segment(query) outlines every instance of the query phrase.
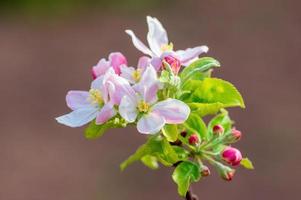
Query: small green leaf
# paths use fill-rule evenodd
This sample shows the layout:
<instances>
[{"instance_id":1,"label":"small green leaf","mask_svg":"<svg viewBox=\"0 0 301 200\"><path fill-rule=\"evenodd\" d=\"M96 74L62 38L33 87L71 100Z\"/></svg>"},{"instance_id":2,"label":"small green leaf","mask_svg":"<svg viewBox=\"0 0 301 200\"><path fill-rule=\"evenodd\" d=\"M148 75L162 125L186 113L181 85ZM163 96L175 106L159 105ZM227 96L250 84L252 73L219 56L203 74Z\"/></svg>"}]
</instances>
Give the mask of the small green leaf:
<instances>
[{"instance_id":1,"label":"small green leaf","mask_svg":"<svg viewBox=\"0 0 301 200\"><path fill-rule=\"evenodd\" d=\"M184 68L180 75L181 79L183 84L188 80L202 75L202 72L205 72L214 67L220 67L220 63L216 60L214 58L208 57L204 57L197 60L188 66Z\"/></svg>"},{"instance_id":2,"label":"small green leaf","mask_svg":"<svg viewBox=\"0 0 301 200\"><path fill-rule=\"evenodd\" d=\"M254 167L251 161L247 158L243 158L240 163L240 165L247 169L251 169L250 170L254 169Z\"/></svg>"},{"instance_id":3,"label":"small green leaf","mask_svg":"<svg viewBox=\"0 0 301 200\"><path fill-rule=\"evenodd\" d=\"M104 124L100 125L95 124L95 121L92 121L89 125L85 130L85 137L88 139L95 139L100 137L104 134L107 129L112 128L117 126L112 122L114 121L110 121Z\"/></svg>"},{"instance_id":4,"label":"small green leaf","mask_svg":"<svg viewBox=\"0 0 301 200\"><path fill-rule=\"evenodd\" d=\"M185 121L184 125L188 132L192 133L196 133L201 137L199 138L205 139L207 134L207 130L206 125L202 119L201 117L196 114L192 113L190 113L189 118Z\"/></svg>"},{"instance_id":5,"label":"small green leaf","mask_svg":"<svg viewBox=\"0 0 301 200\"><path fill-rule=\"evenodd\" d=\"M175 142L178 138L178 132L177 125L173 124L167 124L163 127L162 132L163 134L169 142Z\"/></svg>"},{"instance_id":6,"label":"small green leaf","mask_svg":"<svg viewBox=\"0 0 301 200\"><path fill-rule=\"evenodd\" d=\"M142 163L151 169L158 169L159 167L159 165L155 156L145 155L147 156L142 157L141 159Z\"/></svg>"},{"instance_id":7,"label":"small green leaf","mask_svg":"<svg viewBox=\"0 0 301 200\"><path fill-rule=\"evenodd\" d=\"M225 107L222 103L216 102L218 103L188 103L189 108L190 106L191 112L198 114L201 117L208 115L212 115L215 114L220 111L220 109Z\"/></svg>"},{"instance_id":8,"label":"small green leaf","mask_svg":"<svg viewBox=\"0 0 301 200\"><path fill-rule=\"evenodd\" d=\"M172 175L172 178L174 181L178 186L178 191L179 195L184 196L185 196L188 190L191 183L193 182L197 182L200 178L201 177L200 173L200 169L199 165L190 161L183 161L177 166Z\"/></svg>"}]
</instances>

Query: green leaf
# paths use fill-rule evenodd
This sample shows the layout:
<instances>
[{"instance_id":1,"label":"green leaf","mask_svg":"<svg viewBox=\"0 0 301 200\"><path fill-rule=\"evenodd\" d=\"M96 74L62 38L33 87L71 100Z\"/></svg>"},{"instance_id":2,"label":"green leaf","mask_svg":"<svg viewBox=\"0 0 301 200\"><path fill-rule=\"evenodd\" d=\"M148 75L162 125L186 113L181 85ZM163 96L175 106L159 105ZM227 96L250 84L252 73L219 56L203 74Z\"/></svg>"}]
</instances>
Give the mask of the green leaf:
<instances>
[{"instance_id":1,"label":"green leaf","mask_svg":"<svg viewBox=\"0 0 301 200\"><path fill-rule=\"evenodd\" d=\"M223 104L223 107L230 107L239 106L243 108L245 107L245 105L243 99L241 95L235 87L230 83L221 79L213 78L206 78L202 81L196 80L189 80L183 89L185 90L189 90L192 92L188 94L183 95L185 96L180 98L187 103L218 103Z\"/></svg>"},{"instance_id":2,"label":"green leaf","mask_svg":"<svg viewBox=\"0 0 301 200\"><path fill-rule=\"evenodd\" d=\"M178 156L179 160L187 160L189 156L190 152L183 148L184 147L178 146L172 146L172 147Z\"/></svg>"},{"instance_id":3,"label":"green leaf","mask_svg":"<svg viewBox=\"0 0 301 200\"><path fill-rule=\"evenodd\" d=\"M101 125L97 125L94 119L85 130L85 137L88 139L95 139L100 137L104 134L107 129L112 128L117 126L112 122L114 121L110 121L106 123Z\"/></svg>"},{"instance_id":4,"label":"green leaf","mask_svg":"<svg viewBox=\"0 0 301 200\"><path fill-rule=\"evenodd\" d=\"M204 57L197 60L188 66L184 68L180 75L183 84L188 80L197 78L197 77L202 75L202 72L205 72L214 67L220 67L220 63L216 60L214 58L208 57Z\"/></svg>"},{"instance_id":5,"label":"green leaf","mask_svg":"<svg viewBox=\"0 0 301 200\"><path fill-rule=\"evenodd\" d=\"M120 165L121 170L123 170L127 167L134 162L139 160L143 158L144 156L148 155L155 156L157 160L161 162L163 165L167 166L171 166L175 163L179 161L178 155L177 154L168 141L164 138L160 136L154 136L149 139L146 143L139 147L133 155L132 155Z\"/></svg>"},{"instance_id":6,"label":"green leaf","mask_svg":"<svg viewBox=\"0 0 301 200\"><path fill-rule=\"evenodd\" d=\"M196 114L192 113L190 113L189 118L185 121L184 126L188 131L188 132L193 133L197 133L200 137L201 139L205 139L207 134L207 130L206 125L202 119L201 117Z\"/></svg>"},{"instance_id":7,"label":"green leaf","mask_svg":"<svg viewBox=\"0 0 301 200\"><path fill-rule=\"evenodd\" d=\"M197 182L200 178L201 177L200 173L200 169L199 165L190 161L183 161L177 166L172 175L172 178L174 181L178 186L178 191L179 195L184 196L185 196L188 190L191 183L193 182Z\"/></svg>"},{"instance_id":8,"label":"green leaf","mask_svg":"<svg viewBox=\"0 0 301 200\"><path fill-rule=\"evenodd\" d=\"M173 124L167 124L163 127L162 132L163 134L169 142L175 142L178 138L178 134L179 134L178 132L177 125Z\"/></svg>"},{"instance_id":9,"label":"green leaf","mask_svg":"<svg viewBox=\"0 0 301 200\"><path fill-rule=\"evenodd\" d=\"M198 114L201 117L208 115L212 115L215 114L220 111L221 108L225 107L222 103L216 102L218 103L188 103L189 108L190 106L191 112Z\"/></svg>"},{"instance_id":10,"label":"green leaf","mask_svg":"<svg viewBox=\"0 0 301 200\"><path fill-rule=\"evenodd\" d=\"M155 156L147 155L141 158L142 163L151 169L158 169L159 167L159 165Z\"/></svg>"},{"instance_id":11,"label":"green leaf","mask_svg":"<svg viewBox=\"0 0 301 200\"><path fill-rule=\"evenodd\" d=\"M254 169L254 167L251 161L247 158L243 158L240 163L240 165L247 169L251 169L250 170Z\"/></svg>"},{"instance_id":12,"label":"green leaf","mask_svg":"<svg viewBox=\"0 0 301 200\"><path fill-rule=\"evenodd\" d=\"M223 126L224 130L224 134L228 134L230 133L232 128L233 122L230 118L227 111L225 110L223 110L223 111L212 119L210 121L208 124L208 139L212 137L213 135L213 128L215 125L219 125Z\"/></svg>"}]
</instances>

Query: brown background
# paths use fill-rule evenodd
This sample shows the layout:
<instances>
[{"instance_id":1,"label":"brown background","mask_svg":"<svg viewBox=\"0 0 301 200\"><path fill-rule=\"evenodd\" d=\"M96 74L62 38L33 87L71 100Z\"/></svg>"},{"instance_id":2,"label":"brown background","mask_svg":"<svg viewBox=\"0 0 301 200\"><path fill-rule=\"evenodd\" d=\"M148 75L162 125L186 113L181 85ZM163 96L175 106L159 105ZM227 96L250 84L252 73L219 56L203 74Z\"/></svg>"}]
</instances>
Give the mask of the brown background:
<instances>
[{"instance_id":1,"label":"brown background","mask_svg":"<svg viewBox=\"0 0 301 200\"><path fill-rule=\"evenodd\" d=\"M44 15L42 11L33 14L23 10L3 9L0 21L0 90L1 94L0 145L0 200L93 200L138 199L149 200L178 199L175 185L170 178L171 170L163 168L157 171L152 171L139 164L135 164L123 173L119 171L119 164L145 140L144 136L129 128L115 131L110 131L97 141L86 141L82 133L83 129L73 129L57 124L53 118L69 111L64 102L64 95L70 89L88 89L90 80L90 67L102 57L106 57L111 51L122 51L129 59L131 64L135 64L140 53L133 47L123 29L132 28L141 38L145 39L147 30L145 18L148 14L159 18L169 32L169 37L177 50L201 44L207 44L210 48L209 56L215 57L222 63L223 67L215 71L214 75L230 81L237 86L245 98L247 110L232 109L232 117L237 121L237 127L243 131L244 138L237 146L254 161L256 171L248 171L239 169L234 180L230 183L222 181L215 172L209 177L194 185L194 191L203 199L271 199L275 200L290 199L300 199L300 170L301 130L300 118L301 86L300 78L301 68L299 64L301 49L301 26L300 1L255 0L251 1L227 0L188 1L167 1L163 4L148 2L135 7L136 3L108 6L101 3L93 6L78 7L74 10L63 10L60 14L50 12Z\"/></svg>"}]
</instances>

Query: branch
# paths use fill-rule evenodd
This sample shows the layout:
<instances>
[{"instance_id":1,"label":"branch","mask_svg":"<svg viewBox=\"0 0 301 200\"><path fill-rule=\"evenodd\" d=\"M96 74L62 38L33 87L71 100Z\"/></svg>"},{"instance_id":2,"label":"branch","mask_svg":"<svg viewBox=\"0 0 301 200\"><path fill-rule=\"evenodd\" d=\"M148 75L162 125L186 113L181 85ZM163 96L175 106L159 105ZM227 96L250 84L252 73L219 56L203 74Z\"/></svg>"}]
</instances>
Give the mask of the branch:
<instances>
[{"instance_id":1,"label":"branch","mask_svg":"<svg viewBox=\"0 0 301 200\"><path fill-rule=\"evenodd\" d=\"M192 189L191 191L191 187L190 189L186 194L186 200L197 200L200 199L196 196L198 195L193 194Z\"/></svg>"}]
</instances>

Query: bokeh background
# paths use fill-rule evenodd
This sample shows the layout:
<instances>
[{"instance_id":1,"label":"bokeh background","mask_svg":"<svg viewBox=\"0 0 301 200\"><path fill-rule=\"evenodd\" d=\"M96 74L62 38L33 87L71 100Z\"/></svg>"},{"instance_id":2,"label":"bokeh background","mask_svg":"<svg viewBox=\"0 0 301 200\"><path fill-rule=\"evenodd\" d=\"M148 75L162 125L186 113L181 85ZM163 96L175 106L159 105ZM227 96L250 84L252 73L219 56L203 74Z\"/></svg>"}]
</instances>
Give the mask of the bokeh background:
<instances>
[{"instance_id":1,"label":"bokeh background","mask_svg":"<svg viewBox=\"0 0 301 200\"><path fill-rule=\"evenodd\" d=\"M234 180L230 183L221 180L213 170L213 175L193 185L194 191L203 199L242 199L246 200L261 199L300 199L301 158L300 153L301 128L300 121L301 83L300 79L301 27L300 1L282 0L230 0L226 1L214 0L132 0L128 1L70 0L0 0L0 90L1 94L0 137L0 199L7 200L94 200L137 199L150 200L181 199L177 196L176 187L170 177L172 170L163 168L154 172L139 164L135 164L121 174L118 165L146 139L131 128L107 132L100 140L88 141L82 136L83 129L73 129L57 124L53 118L69 111L64 102L66 92L70 89L88 89L91 80L90 69L101 57L106 57L112 51L121 51L128 57L131 64L135 64L137 58L141 55L132 45L129 38L123 31L127 28L132 28L140 38L145 39L147 30L145 15L151 15L159 18L169 32L169 37L177 50L202 44L210 46L209 56L213 56L221 62L223 67L215 71L214 75L230 81L236 85L243 95L247 106L246 110L232 109L232 117L236 120L238 128L243 131L243 140L237 145L243 153L252 159L256 168L255 172L239 169Z\"/></svg>"}]
</instances>

